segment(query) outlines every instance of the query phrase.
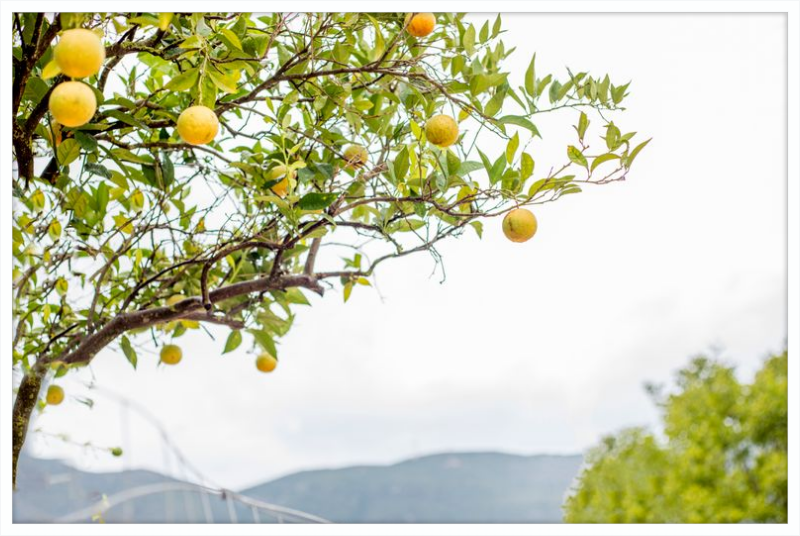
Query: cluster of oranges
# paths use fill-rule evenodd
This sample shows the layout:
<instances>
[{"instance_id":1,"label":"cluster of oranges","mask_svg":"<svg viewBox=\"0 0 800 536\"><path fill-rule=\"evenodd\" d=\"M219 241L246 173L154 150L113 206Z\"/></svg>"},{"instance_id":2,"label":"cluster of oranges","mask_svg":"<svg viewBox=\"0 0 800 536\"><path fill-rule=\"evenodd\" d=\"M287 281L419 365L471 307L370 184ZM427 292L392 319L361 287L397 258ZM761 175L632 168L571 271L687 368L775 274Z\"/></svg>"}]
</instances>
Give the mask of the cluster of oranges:
<instances>
[{"instance_id":1,"label":"cluster of oranges","mask_svg":"<svg viewBox=\"0 0 800 536\"><path fill-rule=\"evenodd\" d=\"M62 33L54 51L54 61L58 71L73 80L59 83L51 92L48 103L50 112L57 123L69 127L78 127L90 122L97 109L97 102L94 91L87 83L77 80L95 75L100 71L106 56L105 48L99 35L92 30L77 28L67 30ZM205 105L194 105L187 108L179 115L176 125L177 132L184 142L193 145L208 144L214 140L219 130L219 121L215 112ZM446 148L456 143L459 136L459 125L450 115L438 114L428 119L425 125L425 135L428 142L441 148ZM526 209L516 208L505 215L502 227L507 238L514 242L526 242L537 232L537 221L534 215ZM409 13L404 21L406 32L418 39L432 34L437 20L433 13ZM295 171L284 165L278 165L271 170L268 176L271 182L277 181L271 187L272 191L281 198L287 196ZM347 168L358 169L367 163L368 153L365 147L353 144L347 147L342 154ZM166 344L160 350L160 362L166 365L177 365L183 357L181 348L174 344ZM277 365L277 359L268 353L263 353L256 358L256 368L263 373L273 372ZM64 390L55 384L47 389L46 400L49 405L58 405L64 400Z\"/></svg>"},{"instance_id":2,"label":"cluster of oranges","mask_svg":"<svg viewBox=\"0 0 800 536\"><path fill-rule=\"evenodd\" d=\"M176 365L181 362L183 355L182 350L178 345L172 344L168 344L163 346L160 352L160 362L166 365ZM277 359L269 353L265 352L258 356L255 363L258 370L262 372L267 373L274 371L278 363Z\"/></svg>"}]
</instances>

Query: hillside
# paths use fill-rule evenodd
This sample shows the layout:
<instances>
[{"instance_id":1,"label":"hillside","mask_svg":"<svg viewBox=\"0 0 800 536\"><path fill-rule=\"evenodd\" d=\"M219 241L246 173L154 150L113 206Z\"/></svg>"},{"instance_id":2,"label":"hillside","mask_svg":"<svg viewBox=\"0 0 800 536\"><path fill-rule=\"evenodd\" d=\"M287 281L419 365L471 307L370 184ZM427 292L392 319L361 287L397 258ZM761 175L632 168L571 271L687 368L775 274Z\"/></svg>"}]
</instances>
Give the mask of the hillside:
<instances>
[{"instance_id":1,"label":"hillside","mask_svg":"<svg viewBox=\"0 0 800 536\"><path fill-rule=\"evenodd\" d=\"M562 500L581 463L581 456L523 456L494 453L448 453L416 458L386 466L360 466L299 472L241 491L244 495L263 501L311 513L339 523L480 523L513 522L524 523L560 522ZM33 459L26 456L21 459L18 489L13 498L14 523L50 522L127 489L161 483L175 483L179 481L154 472L139 470L110 473L87 473L56 460ZM110 509L104 516L104 522L172 523L202 522L229 523L231 519L227 504L221 498L190 492L174 491L135 499ZM244 505L235 505L234 512L239 523L254 522L252 510ZM259 522L276 521L262 514Z\"/></svg>"},{"instance_id":2,"label":"hillside","mask_svg":"<svg viewBox=\"0 0 800 536\"><path fill-rule=\"evenodd\" d=\"M334 522L385 523L522 523L561 522L560 506L572 480L576 476L582 460L581 456L522 456L494 453L447 453L413 459L389 466L361 466L338 469L308 471L294 474L243 491L246 495L269 502L312 512Z\"/></svg>"}]
</instances>

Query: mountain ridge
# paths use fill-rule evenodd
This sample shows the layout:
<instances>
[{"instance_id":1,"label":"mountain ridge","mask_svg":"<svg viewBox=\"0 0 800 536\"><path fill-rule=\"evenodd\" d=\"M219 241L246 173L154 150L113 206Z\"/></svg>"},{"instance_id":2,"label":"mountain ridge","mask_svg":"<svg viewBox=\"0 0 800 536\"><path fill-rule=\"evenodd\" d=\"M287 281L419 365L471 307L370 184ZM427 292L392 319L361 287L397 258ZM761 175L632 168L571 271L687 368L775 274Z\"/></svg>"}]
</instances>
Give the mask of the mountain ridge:
<instances>
[{"instance_id":1,"label":"mountain ridge","mask_svg":"<svg viewBox=\"0 0 800 536\"><path fill-rule=\"evenodd\" d=\"M371 464L302 470L247 487L240 493L257 500L307 512L340 523L561 523L561 504L582 463L581 455L549 454L518 454L490 451L468 452L439 452L405 459L389 464ZM79 470L60 460L21 458L18 488L13 501L14 523L49 522L95 503L102 498L132 487L160 483L180 483L178 479L147 470L134 470L106 473L92 473ZM227 504L217 497L201 497L199 493L173 492L140 498L111 508L103 515L108 523L129 522L232 522ZM238 503L234 508L235 520L241 523L254 522L252 509ZM261 517L260 522L276 521Z\"/></svg>"}]
</instances>

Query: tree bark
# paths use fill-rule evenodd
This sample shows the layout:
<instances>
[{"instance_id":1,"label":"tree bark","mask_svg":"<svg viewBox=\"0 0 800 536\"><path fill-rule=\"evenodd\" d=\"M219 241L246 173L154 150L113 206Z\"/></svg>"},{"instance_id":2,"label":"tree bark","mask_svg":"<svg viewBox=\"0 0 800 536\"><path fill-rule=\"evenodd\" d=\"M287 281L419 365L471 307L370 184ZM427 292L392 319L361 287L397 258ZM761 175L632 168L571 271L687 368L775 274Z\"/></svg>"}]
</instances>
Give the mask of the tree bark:
<instances>
[{"instance_id":1,"label":"tree bark","mask_svg":"<svg viewBox=\"0 0 800 536\"><path fill-rule=\"evenodd\" d=\"M32 411L37 403L42 382L43 372L38 367L34 366L23 378L19 387L16 400L13 409L13 467L12 472L13 488L16 488L17 467L19 456L25 441Z\"/></svg>"}]
</instances>

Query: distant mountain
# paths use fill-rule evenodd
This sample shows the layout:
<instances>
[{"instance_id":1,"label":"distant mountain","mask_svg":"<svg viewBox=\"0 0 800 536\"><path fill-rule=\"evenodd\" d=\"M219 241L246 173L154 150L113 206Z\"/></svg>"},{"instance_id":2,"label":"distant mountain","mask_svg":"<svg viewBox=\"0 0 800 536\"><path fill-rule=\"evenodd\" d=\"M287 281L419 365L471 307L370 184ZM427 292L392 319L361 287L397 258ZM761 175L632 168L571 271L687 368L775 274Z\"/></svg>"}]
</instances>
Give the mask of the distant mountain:
<instances>
[{"instance_id":1,"label":"distant mountain","mask_svg":"<svg viewBox=\"0 0 800 536\"><path fill-rule=\"evenodd\" d=\"M311 512L335 522L349 523L545 523L562 522L561 505L571 483L578 473L582 460L580 455L564 456L539 455L525 456L495 453L448 453L416 458L388 466L359 466L340 469L306 471L290 475L243 491L245 495L272 503Z\"/></svg>"},{"instance_id":2,"label":"distant mountain","mask_svg":"<svg viewBox=\"0 0 800 536\"><path fill-rule=\"evenodd\" d=\"M135 489L158 484L179 484L180 481L155 472L139 470L105 473L91 473L78 470L60 461L34 458L23 455L19 460L17 486L12 501L14 523L49 523L69 514L91 506L102 500L104 495L110 497L125 490ZM103 516L103 520L108 523L130 522L143 523L166 523L207 522L202 498L198 493L181 491L143 496L109 509ZM212 496L206 504L211 511L210 518L216 522L224 522L228 520L226 504L217 497ZM83 521L91 521L90 513Z\"/></svg>"},{"instance_id":3,"label":"distant mountain","mask_svg":"<svg viewBox=\"0 0 800 536\"><path fill-rule=\"evenodd\" d=\"M363 466L299 472L241 491L242 495L265 502L311 513L335 522L346 523L544 523L562 522L561 506L564 497L582 462L582 456L523 456L495 453L446 453L416 458L388 466ZM87 473L59 461L22 456L18 472L18 488L13 497L13 514L15 523L47 523L86 508L101 500L127 490L147 490L158 484L181 486L181 481L150 471L139 470L110 473ZM194 491L169 491L135 498L113 507L102 515L106 523L132 522L137 523L230 523L233 519L242 524L255 522L253 508ZM277 521L261 512L257 521L264 523ZM90 521L90 513L82 521Z\"/></svg>"}]
</instances>

